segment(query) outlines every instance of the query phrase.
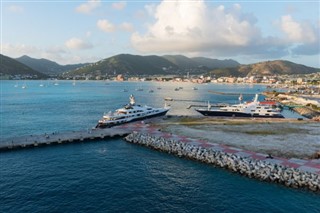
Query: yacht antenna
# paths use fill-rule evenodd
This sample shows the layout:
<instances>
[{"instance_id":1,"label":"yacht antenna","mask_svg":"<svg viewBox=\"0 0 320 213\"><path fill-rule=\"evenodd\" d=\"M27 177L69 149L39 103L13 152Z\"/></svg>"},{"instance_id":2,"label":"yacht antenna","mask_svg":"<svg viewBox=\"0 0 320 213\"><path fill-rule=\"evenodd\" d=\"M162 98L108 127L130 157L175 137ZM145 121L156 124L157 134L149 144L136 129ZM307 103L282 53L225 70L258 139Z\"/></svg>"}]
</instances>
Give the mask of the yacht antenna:
<instances>
[{"instance_id":1,"label":"yacht antenna","mask_svg":"<svg viewBox=\"0 0 320 213\"><path fill-rule=\"evenodd\" d=\"M240 93L239 99L240 105L243 99L242 93L241 95Z\"/></svg>"},{"instance_id":2,"label":"yacht antenna","mask_svg":"<svg viewBox=\"0 0 320 213\"><path fill-rule=\"evenodd\" d=\"M129 100L130 98L130 105L135 105L135 99L133 95L131 93Z\"/></svg>"},{"instance_id":3,"label":"yacht antenna","mask_svg":"<svg viewBox=\"0 0 320 213\"><path fill-rule=\"evenodd\" d=\"M256 102L254 103L258 102L258 94L255 94L255 98L254 98L253 102Z\"/></svg>"}]
</instances>

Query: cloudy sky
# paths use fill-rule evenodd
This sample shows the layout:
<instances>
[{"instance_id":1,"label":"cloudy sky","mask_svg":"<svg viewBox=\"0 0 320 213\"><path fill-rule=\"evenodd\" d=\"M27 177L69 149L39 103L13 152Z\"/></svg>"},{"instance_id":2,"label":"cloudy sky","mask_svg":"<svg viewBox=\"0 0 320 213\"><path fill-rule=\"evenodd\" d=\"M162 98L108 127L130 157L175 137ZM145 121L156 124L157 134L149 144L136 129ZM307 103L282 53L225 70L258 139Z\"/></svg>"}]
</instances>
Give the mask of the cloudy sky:
<instances>
[{"instance_id":1,"label":"cloudy sky","mask_svg":"<svg viewBox=\"0 0 320 213\"><path fill-rule=\"evenodd\" d=\"M63 64L94 62L118 54L124 53L146 55L182 54L190 57L199 56L221 59L234 59L243 64L247 64L260 61L281 59L320 68L320 4L319 0L305 1L289 0L291 1L275 0L262 1L256 0L234 1L173 0L151 1L146 0L120 1L92 0L85 1L71 0L1 0L1 53L14 58L26 55L36 58L45 58Z\"/></svg>"}]
</instances>

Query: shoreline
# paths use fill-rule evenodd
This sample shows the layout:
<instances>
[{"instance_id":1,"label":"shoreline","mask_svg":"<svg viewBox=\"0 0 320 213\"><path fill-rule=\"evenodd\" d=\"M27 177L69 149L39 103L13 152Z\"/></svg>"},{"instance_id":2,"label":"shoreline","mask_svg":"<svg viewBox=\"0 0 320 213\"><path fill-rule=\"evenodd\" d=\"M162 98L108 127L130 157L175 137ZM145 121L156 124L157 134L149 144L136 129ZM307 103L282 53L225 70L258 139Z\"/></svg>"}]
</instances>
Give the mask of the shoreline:
<instances>
[{"instance_id":1,"label":"shoreline","mask_svg":"<svg viewBox=\"0 0 320 213\"><path fill-rule=\"evenodd\" d=\"M319 143L316 149L320 151L320 144L317 139L320 134L320 123L310 120L284 119L250 119L246 118L237 119L181 116L169 116L161 118L155 118L139 123L126 124L123 128L131 128L134 132L123 139L126 141L180 157L198 161L217 167L219 167L244 176L266 182L270 182L283 185L292 188L306 189L316 192L320 192L320 155L315 159L285 156L281 153L286 146L277 149L279 153L266 152L254 141L253 146L258 148L258 150L254 150L247 146L239 147L223 142L219 141L219 135L213 130L222 127L233 128L239 125L242 132L246 132L248 127L255 127L261 125L271 126L276 125L276 130L280 127L287 128L286 124L295 126L287 133L294 135L293 139L297 140L296 135L297 127L308 125L312 125L315 130L314 139ZM221 135L234 137L233 132L226 132L223 128ZM214 127L212 131L202 128L209 124ZM307 145L303 142L300 149L304 152ZM311 132L305 131L301 138L308 140L305 135ZM182 126L183 131L177 131L174 126L181 128ZM191 129L200 130L200 134L197 134ZM206 132L210 139L203 137ZM267 144L271 141L262 141ZM285 134L283 138L289 137ZM238 146L240 141L237 141ZM200 127L198 129L193 127ZM257 138L255 134L252 135ZM273 146L275 144L268 144Z\"/></svg>"},{"instance_id":2,"label":"shoreline","mask_svg":"<svg viewBox=\"0 0 320 213\"><path fill-rule=\"evenodd\" d=\"M126 137L125 136L125 141L147 147L159 151L165 152L176 156L198 161L211 165L229 170L232 172L245 176L263 181L276 183L284 185L288 187L306 189L316 192L320 192L320 169L316 169L317 172L311 171L313 168L306 169L302 166L296 167L297 160L293 161L270 157L261 156L259 153L253 154L241 152L241 150L235 150L232 153L230 148L218 146L215 144L207 143L203 141L189 141L168 137L164 134L160 135L152 133L139 133L135 131Z\"/></svg>"}]
</instances>

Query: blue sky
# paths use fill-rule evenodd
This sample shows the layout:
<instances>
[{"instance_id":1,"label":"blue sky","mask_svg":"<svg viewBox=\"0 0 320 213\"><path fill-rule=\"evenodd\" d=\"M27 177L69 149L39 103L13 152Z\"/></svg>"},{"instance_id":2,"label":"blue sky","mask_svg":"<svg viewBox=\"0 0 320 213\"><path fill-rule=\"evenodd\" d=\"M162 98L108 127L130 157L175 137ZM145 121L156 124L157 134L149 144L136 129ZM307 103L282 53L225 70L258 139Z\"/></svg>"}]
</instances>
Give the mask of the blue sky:
<instances>
[{"instance_id":1,"label":"blue sky","mask_svg":"<svg viewBox=\"0 0 320 213\"><path fill-rule=\"evenodd\" d=\"M144 55L152 55L180 54L192 57L201 56L220 59L234 59L243 64L254 63L260 61L281 59L320 68L320 1L278 1L274 0L264 1L205 1L201 0L125 1L114 1L92 0L87 1L29 0L1 0L1 53L14 58L26 55L36 58L45 58L63 64L94 62L118 54L124 53Z\"/></svg>"}]
</instances>

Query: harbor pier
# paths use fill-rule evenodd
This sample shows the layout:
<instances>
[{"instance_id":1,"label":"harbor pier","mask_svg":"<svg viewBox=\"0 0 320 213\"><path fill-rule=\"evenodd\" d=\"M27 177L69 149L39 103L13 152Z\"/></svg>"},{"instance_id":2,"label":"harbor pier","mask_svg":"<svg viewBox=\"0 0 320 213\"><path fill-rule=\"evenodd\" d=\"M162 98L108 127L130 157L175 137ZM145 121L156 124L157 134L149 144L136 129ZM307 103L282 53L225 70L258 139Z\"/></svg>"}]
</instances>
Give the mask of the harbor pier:
<instances>
[{"instance_id":1,"label":"harbor pier","mask_svg":"<svg viewBox=\"0 0 320 213\"><path fill-rule=\"evenodd\" d=\"M8 139L2 139L0 142L0 151L12 150L17 149L36 147L46 145L50 145L66 143L71 143L89 141L107 138L119 137L123 137L131 133L130 129L120 128L108 128L104 129L92 129L80 131L61 132L54 132L49 134L47 133L39 135L29 135L16 137Z\"/></svg>"}]
</instances>

